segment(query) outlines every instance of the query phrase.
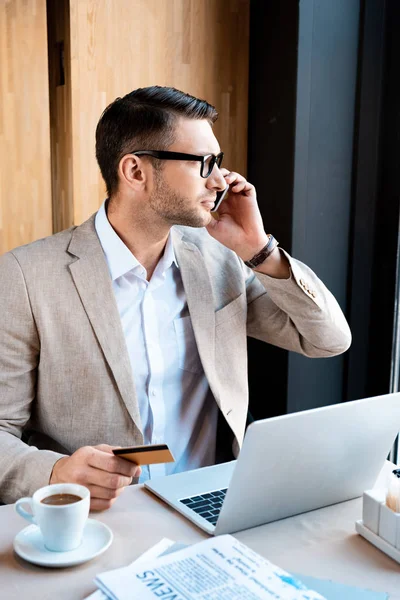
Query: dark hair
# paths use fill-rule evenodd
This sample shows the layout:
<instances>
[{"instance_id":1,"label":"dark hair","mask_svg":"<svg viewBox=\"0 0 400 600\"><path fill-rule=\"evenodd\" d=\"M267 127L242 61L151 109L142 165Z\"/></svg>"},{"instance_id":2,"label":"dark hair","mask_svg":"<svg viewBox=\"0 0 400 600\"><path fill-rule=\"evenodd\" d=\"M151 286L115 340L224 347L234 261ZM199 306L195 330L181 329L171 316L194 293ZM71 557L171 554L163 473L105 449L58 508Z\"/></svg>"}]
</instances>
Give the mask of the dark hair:
<instances>
[{"instance_id":1,"label":"dark hair","mask_svg":"<svg viewBox=\"0 0 400 600\"><path fill-rule=\"evenodd\" d=\"M152 86L144 88L138 88L121 98L117 98L105 108L96 127L96 156L107 190L108 196L116 192L118 185L118 163L124 155L135 150L165 150L173 143L174 139L176 119L181 116L186 118L199 119L207 119L211 125L217 120L218 114L214 106L205 101L171 87ZM152 159L156 167L159 159Z\"/></svg>"}]
</instances>

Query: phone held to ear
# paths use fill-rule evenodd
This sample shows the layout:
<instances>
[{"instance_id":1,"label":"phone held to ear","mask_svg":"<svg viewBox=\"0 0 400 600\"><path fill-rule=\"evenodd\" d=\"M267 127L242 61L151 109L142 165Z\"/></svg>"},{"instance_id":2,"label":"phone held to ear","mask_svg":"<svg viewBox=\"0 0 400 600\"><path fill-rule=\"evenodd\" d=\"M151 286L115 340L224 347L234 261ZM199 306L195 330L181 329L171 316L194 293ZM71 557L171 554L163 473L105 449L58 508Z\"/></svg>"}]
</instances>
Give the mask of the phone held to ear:
<instances>
[{"instance_id":1,"label":"phone held to ear","mask_svg":"<svg viewBox=\"0 0 400 600\"><path fill-rule=\"evenodd\" d=\"M219 192L217 192L216 200L213 209L212 208L211 212L216 212L218 209L221 203L226 196L229 190L229 184L223 191Z\"/></svg>"},{"instance_id":2,"label":"phone held to ear","mask_svg":"<svg viewBox=\"0 0 400 600\"><path fill-rule=\"evenodd\" d=\"M129 447L117 448L112 450L115 455L126 459L138 465L144 465L174 462L175 460L167 444L151 444L147 445L142 445Z\"/></svg>"}]
</instances>

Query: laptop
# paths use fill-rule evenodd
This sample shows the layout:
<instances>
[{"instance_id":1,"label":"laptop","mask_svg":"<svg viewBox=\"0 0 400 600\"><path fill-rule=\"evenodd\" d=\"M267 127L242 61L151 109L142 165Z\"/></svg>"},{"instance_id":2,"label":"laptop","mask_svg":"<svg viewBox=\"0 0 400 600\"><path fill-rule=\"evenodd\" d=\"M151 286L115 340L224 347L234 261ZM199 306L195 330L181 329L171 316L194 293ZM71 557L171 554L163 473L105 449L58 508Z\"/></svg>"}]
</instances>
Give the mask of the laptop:
<instances>
[{"instance_id":1,"label":"laptop","mask_svg":"<svg viewBox=\"0 0 400 600\"><path fill-rule=\"evenodd\" d=\"M392 393L303 411L255 421L248 426L238 459L229 462L166 476L157 477L144 483L145 488L154 494L209 534L216 535L236 532L316 509L362 496L364 491L373 487L400 430L400 393Z\"/></svg>"}]
</instances>

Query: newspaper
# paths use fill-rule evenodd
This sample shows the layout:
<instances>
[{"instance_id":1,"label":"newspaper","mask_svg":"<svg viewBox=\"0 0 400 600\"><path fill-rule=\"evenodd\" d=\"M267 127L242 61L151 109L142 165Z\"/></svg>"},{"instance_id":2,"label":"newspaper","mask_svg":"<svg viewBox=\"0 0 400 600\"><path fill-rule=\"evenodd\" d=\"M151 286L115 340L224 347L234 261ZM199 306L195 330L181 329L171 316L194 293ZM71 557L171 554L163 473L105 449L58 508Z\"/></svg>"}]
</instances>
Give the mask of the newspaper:
<instances>
[{"instance_id":1,"label":"newspaper","mask_svg":"<svg viewBox=\"0 0 400 600\"><path fill-rule=\"evenodd\" d=\"M139 564L147 560L155 558L164 554L172 549L179 549L182 547L187 547L183 544L179 543L173 541L168 538L162 538L159 542L150 548L137 558L131 565L135 564ZM85 600L108 600L109 596L102 592L100 588L94 592L85 598Z\"/></svg>"},{"instance_id":2,"label":"newspaper","mask_svg":"<svg viewBox=\"0 0 400 600\"><path fill-rule=\"evenodd\" d=\"M221 535L206 540L160 557L137 561L128 566L99 574L94 580L104 595L113 600L153 600L161 598L165 600L298 600L326 600L325 597L310 589L299 580L253 551L230 535Z\"/></svg>"}]
</instances>

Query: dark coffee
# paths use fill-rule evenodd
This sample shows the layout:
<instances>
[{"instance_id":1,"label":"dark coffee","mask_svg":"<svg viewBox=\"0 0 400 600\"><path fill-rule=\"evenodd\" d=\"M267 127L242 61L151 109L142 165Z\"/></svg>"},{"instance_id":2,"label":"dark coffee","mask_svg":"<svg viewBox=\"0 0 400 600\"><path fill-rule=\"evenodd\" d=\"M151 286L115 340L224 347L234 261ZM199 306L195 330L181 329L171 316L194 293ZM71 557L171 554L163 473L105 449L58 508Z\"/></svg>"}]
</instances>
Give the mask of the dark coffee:
<instances>
[{"instance_id":1,"label":"dark coffee","mask_svg":"<svg viewBox=\"0 0 400 600\"><path fill-rule=\"evenodd\" d=\"M48 505L65 505L74 503L78 502L83 499L77 495L66 493L60 493L58 494L54 494L46 497L41 500L41 503Z\"/></svg>"}]
</instances>

